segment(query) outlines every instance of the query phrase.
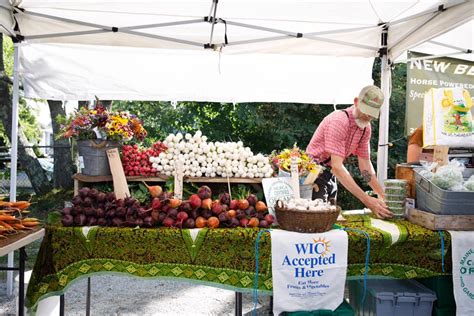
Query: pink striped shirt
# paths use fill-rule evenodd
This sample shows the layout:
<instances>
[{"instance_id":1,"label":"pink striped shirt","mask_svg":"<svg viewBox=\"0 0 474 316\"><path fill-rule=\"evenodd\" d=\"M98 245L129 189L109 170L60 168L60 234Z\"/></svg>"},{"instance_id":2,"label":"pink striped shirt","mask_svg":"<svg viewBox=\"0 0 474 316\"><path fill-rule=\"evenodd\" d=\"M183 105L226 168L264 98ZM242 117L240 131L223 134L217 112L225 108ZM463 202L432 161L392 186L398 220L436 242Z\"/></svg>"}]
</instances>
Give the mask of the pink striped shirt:
<instances>
[{"instance_id":1,"label":"pink striped shirt","mask_svg":"<svg viewBox=\"0 0 474 316\"><path fill-rule=\"evenodd\" d=\"M349 115L349 119L343 111L335 111L325 117L318 127L306 149L306 152L315 158L318 162L322 162L329 158L331 154L339 156L345 159L351 155L356 155L364 159L370 159L370 145L371 127L369 123L364 133L362 129L357 126L353 113L354 105L346 110Z\"/></svg>"}]
</instances>

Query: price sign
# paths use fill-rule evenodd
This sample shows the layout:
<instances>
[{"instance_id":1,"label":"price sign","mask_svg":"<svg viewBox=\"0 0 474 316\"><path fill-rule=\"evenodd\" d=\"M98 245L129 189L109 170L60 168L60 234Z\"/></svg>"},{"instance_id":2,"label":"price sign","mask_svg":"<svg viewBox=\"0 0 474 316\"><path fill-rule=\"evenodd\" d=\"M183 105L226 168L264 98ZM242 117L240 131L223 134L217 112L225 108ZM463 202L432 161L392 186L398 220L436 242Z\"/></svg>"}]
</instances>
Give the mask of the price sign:
<instances>
[{"instance_id":1,"label":"price sign","mask_svg":"<svg viewBox=\"0 0 474 316\"><path fill-rule=\"evenodd\" d=\"M107 154L109 162L110 169L112 174L114 189L115 194L117 199L123 199L130 196L130 193L124 171L121 161L119 153L117 148L107 150Z\"/></svg>"},{"instance_id":2,"label":"price sign","mask_svg":"<svg viewBox=\"0 0 474 316\"><path fill-rule=\"evenodd\" d=\"M184 168L184 164L182 160L177 160L175 163L175 167L174 186L174 194L175 198L182 199L183 195L183 180L184 174L183 170Z\"/></svg>"},{"instance_id":3,"label":"price sign","mask_svg":"<svg viewBox=\"0 0 474 316\"><path fill-rule=\"evenodd\" d=\"M294 198L300 198L299 179L298 162L298 158L296 157L291 157L290 160L291 180L293 191Z\"/></svg>"}]
</instances>

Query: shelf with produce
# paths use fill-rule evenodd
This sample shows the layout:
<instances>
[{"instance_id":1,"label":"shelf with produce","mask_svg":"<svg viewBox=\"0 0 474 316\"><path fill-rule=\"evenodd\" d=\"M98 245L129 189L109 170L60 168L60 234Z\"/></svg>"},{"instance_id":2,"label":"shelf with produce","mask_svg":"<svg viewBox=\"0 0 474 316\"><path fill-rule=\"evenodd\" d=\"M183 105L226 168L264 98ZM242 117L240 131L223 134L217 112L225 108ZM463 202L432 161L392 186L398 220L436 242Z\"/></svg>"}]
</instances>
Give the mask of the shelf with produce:
<instances>
[{"instance_id":1,"label":"shelf with produce","mask_svg":"<svg viewBox=\"0 0 474 316\"><path fill-rule=\"evenodd\" d=\"M87 183L108 182L113 180L111 175L95 176L91 176L78 173L73 176L73 179L76 181ZM161 182L166 182L167 178L168 177L162 176L151 177L139 176L128 176L126 177L127 181L140 181Z\"/></svg>"},{"instance_id":2,"label":"shelf with produce","mask_svg":"<svg viewBox=\"0 0 474 316\"><path fill-rule=\"evenodd\" d=\"M247 188L239 186L232 191L233 197L227 192L214 191L214 196L211 188L206 185L190 188L186 200L175 197L172 191L163 191L160 185L148 186L145 194L136 194L122 198L118 197L115 192L107 192L88 187L82 187L72 200L70 205L63 207L61 221L64 226L92 226L139 227L150 228L162 226L180 228L216 228L257 227L268 228L274 221L274 216L268 212L267 205Z\"/></svg>"},{"instance_id":3,"label":"shelf with produce","mask_svg":"<svg viewBox=\"0 0 474 316\"><path fill-rule=\"evenodd\" d=\"M184 177L183 181L185 182L202 183L226 183L228 182L236 184L261 184L263 179L259 178L230 178L216 177L212 178L204 177Z\"/></svg>"},{"instance_id":4,"label":"shelf with produce","mask_svg":"<svg viewBox=\"0 0 474 316\"><path fill-rule=\"evenodd\" d=\"M215 178L207 177L184 177L183 181L189 183L227 183L228 181L233 184L261 184L263 179L259 178L233 178L213 177ZM77 194L83 183L89 183L110 182L113 180L111 175L101 176L90 176L78 173L73 176L74 182L74 194ZM164 176L149 177L141 176L126 176L127 181L132 182L139 182L143 181L152 182L166 182L168 177Z\"/></svg>"}]
</instances>

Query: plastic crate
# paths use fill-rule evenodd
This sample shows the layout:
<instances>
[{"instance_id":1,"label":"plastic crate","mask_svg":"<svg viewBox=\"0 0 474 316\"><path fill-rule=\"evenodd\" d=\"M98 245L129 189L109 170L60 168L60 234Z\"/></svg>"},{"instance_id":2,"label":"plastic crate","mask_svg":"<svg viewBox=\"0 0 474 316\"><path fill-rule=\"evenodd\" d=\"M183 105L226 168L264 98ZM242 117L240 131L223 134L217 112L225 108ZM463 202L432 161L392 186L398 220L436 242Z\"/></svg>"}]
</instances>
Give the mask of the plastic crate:
<instances>
[{"instance_id":1,"label":"plastic crate","mask_svg":"<svg viewBox=\"0 0 474 316\"><path fill-rule=\"evenodd\" d=\"M460 192L444 190L440 188L418 173L423 169L421 168L417 168L415 171L416 195L416 205L418 209L442 215L474 215L474 192Z\"/></svg>"},{"instance_id":2,"label":"plastic crate","mask_svg":"<svg viewBox=\"0 0 474 316\"><path fill-rule=\"evenodd\" d=\"M289 316L354 316L355 314L353 309L351 305L345 300L344 300L342 304L335 310L334 311L328 310L303 311L291 312L286 312L282 313L282 315Z\"/></svg>"},{"instance_id":3,"label":"plastic crate","mask_svg":"<svg viewBox=\"0 0 474 316\"><path fill-rule=\"evenodd\" d=\"M366 296L362 305L361 302L364 290L363 285L363 280L359 280L349 281L349 287L350 303L354 308L356 315L369 316L430 316L432 313L433 303L436 299L435 293L414 280L383 280L368 280Z\"/></svg>"},{"instance_id":4,"label":"plastic crate","mask_svg":"<svg viewBox=\"0 0 474 316\"><path fill-rule=\"evenodd\" d=\"M453 290L453 281L452 276L448 275L444 276L440 276L428 278L419 279L415 279L429 289L435 292L437 299L433 306L442 309L455 309L456 307L454 295Z\"/></svg>"}]
</instances>

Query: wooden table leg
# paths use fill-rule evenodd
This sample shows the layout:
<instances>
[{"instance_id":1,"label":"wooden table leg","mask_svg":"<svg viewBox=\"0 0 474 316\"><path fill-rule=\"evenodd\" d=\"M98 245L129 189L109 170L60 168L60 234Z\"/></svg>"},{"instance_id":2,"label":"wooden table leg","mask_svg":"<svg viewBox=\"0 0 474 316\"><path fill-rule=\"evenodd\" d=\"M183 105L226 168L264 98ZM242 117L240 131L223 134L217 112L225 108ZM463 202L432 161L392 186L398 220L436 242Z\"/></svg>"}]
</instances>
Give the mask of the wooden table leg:
<instances>
[{"instance_id":1,"label":"wooden table leg","mask_svg":"<svg viewBox=\"0 0 474 316\"><path fill-rule=\"evenodd\" d=\"M25 288L24 290L25 282L24 278L25 268L26 254L24 246L19 249L19 308L18 316L23 316L24 314L24 308Z\"/></svg>"}]
</instances>

